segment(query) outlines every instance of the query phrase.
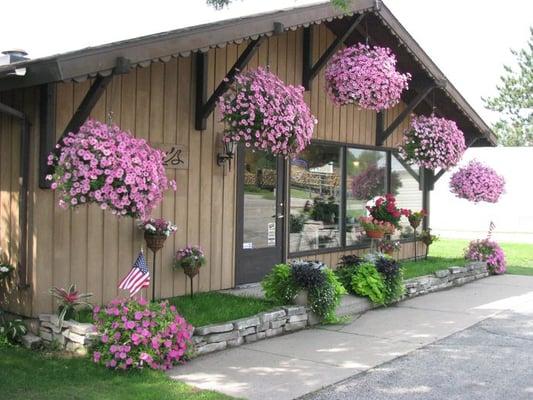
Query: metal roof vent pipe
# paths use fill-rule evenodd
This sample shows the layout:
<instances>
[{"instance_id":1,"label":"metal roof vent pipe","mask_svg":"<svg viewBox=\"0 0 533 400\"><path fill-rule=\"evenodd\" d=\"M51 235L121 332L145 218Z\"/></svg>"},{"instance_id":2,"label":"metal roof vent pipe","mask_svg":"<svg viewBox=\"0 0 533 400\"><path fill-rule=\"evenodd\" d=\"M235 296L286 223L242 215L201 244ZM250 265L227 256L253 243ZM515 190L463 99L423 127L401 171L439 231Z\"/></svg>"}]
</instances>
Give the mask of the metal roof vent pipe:
<instances>
[{"instance_id":1,"label":"metal roof vent pipe","mask_svg":"<svg viewBox=\"0 0 533 400\"><path fill-rule=\"evenodd\" d=\"M8 50L4 51L3 50L0 56L0 66L4 66L24 61L31 59L27 57L28 53L26 51L17 49L12 50ZM24 76L26 73L26 68L15 68L11 71L10 71L5 75L9 75Z\"/></svg>"}]
</instances>

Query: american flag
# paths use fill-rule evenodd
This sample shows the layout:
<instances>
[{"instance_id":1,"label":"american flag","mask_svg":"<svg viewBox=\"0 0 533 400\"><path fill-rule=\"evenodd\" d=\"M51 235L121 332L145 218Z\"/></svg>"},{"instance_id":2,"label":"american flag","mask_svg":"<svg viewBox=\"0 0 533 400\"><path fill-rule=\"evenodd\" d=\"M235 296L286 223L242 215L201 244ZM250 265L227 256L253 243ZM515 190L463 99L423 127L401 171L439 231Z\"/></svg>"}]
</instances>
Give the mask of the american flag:
<instances>
[{"instance_id":1,"label":"american flag","mask_svg":"<svg viewBox=\"0 0 533 400\"><path fill-rule=\"evenodd\" d=\"M130 297L134 296L141 289L150 285L150 274L146 262L143 251L141 250L131 270L126 277L123 278L118 287L124 290L129 290L130 294Z\"/></svg>"},{"instance_id":2,"label":"american flag","mask_svg":"<svg viewBox=\"0 0 533 400\"><path fill-rule=\"evenodd\" d=\"M495 228L495 223L494 225L493 221L490 221L489 229L487 237L489 239L491 239L492 233L493 232Z\"/></svg>"}]
</instances>

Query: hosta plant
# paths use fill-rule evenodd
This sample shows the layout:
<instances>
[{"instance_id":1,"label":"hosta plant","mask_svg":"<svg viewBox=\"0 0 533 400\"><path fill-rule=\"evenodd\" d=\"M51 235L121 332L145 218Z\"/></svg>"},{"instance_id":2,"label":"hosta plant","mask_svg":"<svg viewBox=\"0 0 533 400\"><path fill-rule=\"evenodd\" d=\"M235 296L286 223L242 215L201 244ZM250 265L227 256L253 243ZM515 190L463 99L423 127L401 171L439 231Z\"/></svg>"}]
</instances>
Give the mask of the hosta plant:
<instances>
[{"instance_id":1,"label":"hosta plant","mask_svg":"<svg viewBox=\"0 0 533 400\"><path fill-rule=\"evenodd\" d=\"M291 156L299 153L310 143L316 121L303 97L304 89L300 86L296 87L286 84L267 69L260 67L256 69L238 74L229 91L219 99L218 107L225 125L224 142L242 142L247 148L266 151L276 155Z\"/></svg>"},{"instance_id":2,"label":"hosta plant","mask_svg":"<svg viewBox=\"0 0 533 400\"><path fill-rule=\"evenodd\" d=\"M360 43L341 50L334 55L328 64L325 71L326 89L331 100L337 105L354 104L361 108L379 111L393 107L400 101L402 92L408 88L408 82L411 77L409 73L403 74L396 69L396 58L390 49L385 47L371 46Z\"/></svg>"},{"instance_id":3,"label":"hosta plant","mask_svg":"<svg viewBox=\"0 0 533 400\"><path fill-rule=\"evenodd\" d=\"M163 163L165 152L152 148L145 139L137 139L128 132L123 131L116 125L111 126L95 120L89 119L80 127L79 132L69 132L61 146L57 145L57 153L52 153L48 159L48 164L54 167L54 175L48 175L47 179L52 181L51 187L58 193L60 207L68 208L90 203L96 203L103 209L109 209L113 214L145 219L161 201L166 190L175 187L175 182L167 179Z\"/></svg>"},{"instance_id":4,"label":"hosta plant","mask_svg":"<svg viewBox=\"0 0 533 400\"><path fill-rule=\"evenodd\" d=\"M0 349L4 346L8 346L20 342L22 336L27 333L27 329L24 323L21 319L8 320L4 320L3 317L0 321Z\"/></svg>"},{"instance_id":5,"label":"hosta plant","mask_svg":"<svg viewBox=\"0 0 533 400\"><path fill-rule=\"evenodd\" d=\"M482 201L490 203L496 203L504 192L505 182L503 176L498 175L496 171L490 167L485 165L480 162L474 160L469 162L466 166L459 168L452 176L450 180L450 190L458 197L477 203Z\"/></svg>"},{"instance_id":6,"label":"hosta plant","mask_svg":"<svg viewBox=\"0 0 533 400\"><path fill-rule=\"evenodd\" d=\"M506 271L506 261L504 251L499 245L499 244L492 240L487 238L488 239L475 240L471 241L468 247L465 251L465 259L473 261L481 261L486 262L490 273L493 274L504 274Z\"/></svg>"},{"instance_id":7,"label":"hosta plant","mask_svg":"<svg viewBox=\"0 0 533 400\"><path fill-rule=\"evenodd\" d=\"M58 313L60 324L66 319L75 318L78 310L83 307L92 307L92 305L85 300L92 297L92 293L80 293L77 289L75 284L71 284L68 289L54 287L49 290L50 295L56 299L58 306Z\"/></svg>"},{"instance_id":8,"label":"hosta plant","mask_svg":"<svg viewBox=\"0 0 533 400\"><path fill-rule=\"evenodd\" d=\"M416 164L421 167L433 170L441 168L446 170L458 164L466 148L464 136L463 132L459 129L454 121L432 115L430 116L413 116L408 127L403 134L403 140L399 150L401 157L411 164Z\"/></svg>"},{"instance_id":9,"label":"hosta plant","mask_svg":"<svg viewBox=\"0 0 533 400\"><path fill-rule=\"evenodd\" d=\"M93 316L97 330L101 337L100 341L93 350L93 361L106 366L108 368L125 370L137 368L149 367L153 369L166 370L179 363L183 362L189 348L193 329L176 311L175 307L166 302L158 303L150 303L142 299L115 299L102 309L95 307Z\"/></svg>"},{"instance_id":10,"label":"hosta plant","mask_svg":"<svg viewBox=\"0 0 533 400\"><path fill-rule=\"evenodd\" d=\"M296 296L302 290L306 290L310 309L319 316L326 322L335 322L337 319L335 315L335 310L340 302L341 295L345 293L344 288L335 275L333 271L322 263L313 261L297 261L290 265L286 264L278 264L273 269L261 282L266 298L280 304L293 304Z\"/></svg>"}]
</instances>

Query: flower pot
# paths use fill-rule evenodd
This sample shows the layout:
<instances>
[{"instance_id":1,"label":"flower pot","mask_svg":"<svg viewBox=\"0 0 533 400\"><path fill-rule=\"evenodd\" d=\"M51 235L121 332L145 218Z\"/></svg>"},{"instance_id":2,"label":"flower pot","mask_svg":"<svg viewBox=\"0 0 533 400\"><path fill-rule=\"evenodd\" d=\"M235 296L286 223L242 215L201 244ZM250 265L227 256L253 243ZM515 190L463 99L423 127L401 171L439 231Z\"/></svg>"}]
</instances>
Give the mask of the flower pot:
<instances>
[{"instance_id":1,"label":"flower pot","mask_svg":"<svg viewBox=\"0 0 533 400\"><path fill-rule=\"evenodd\" d=\"M147 232L144 233L144 238L146 242L148 248L154 252L154 253L163 248L165 242L167 238L167 236L163 234L155 234Z\"/></svg>"},{"instance_id":2,"label":"flower pot","mask_svg":"<svg viewBox=\"0 0 533 400\"><path fill-rule=\"evenodd\" d=\"M302 290L295 296L294 301L295 305L306 306L308 305L308 294L306 290Z\"/></svg>"},{"instance_id":3,"label":"flower pot","mask_svg":"<svg viewBox=\"0 0 533 400\"><path fill-rule=\"evenodd\" d=\"M182 267L184 271L185 274L191 279L199 273L200 265L201 264L196 263L194 264L188 264L182 265Z\"/></svg>"},{"instance_id":4,"label":"flower pot","mask_svg":"<svg viewBox=\"0 0 533 400\"><path fill-rule=\"evenodd\" d=\"M366 236L372 239L380 239L384 237L384 231L380 230L366 230Z\"/></svg>"},{"instance_id":5,"label":"flower pot","mask_svg":"<svg viewBox=\"0 0 533 400\"><path fill-rule=\"evenodd\" d=\"M410 222L410 226L415 230L420 226L421 221L420 220L418 221L408 221Z\"/></svg>"}]
</instances>

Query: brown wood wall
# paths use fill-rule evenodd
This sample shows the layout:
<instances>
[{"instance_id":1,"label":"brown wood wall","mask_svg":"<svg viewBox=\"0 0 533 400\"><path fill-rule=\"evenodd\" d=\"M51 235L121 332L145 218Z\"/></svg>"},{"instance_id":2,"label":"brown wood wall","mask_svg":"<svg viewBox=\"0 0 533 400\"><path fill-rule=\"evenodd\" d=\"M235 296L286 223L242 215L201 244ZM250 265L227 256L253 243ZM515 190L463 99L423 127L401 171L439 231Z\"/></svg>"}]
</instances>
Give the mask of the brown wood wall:
<instances>
[{"instance_id":1,"label":"brown wood wall","mask_svg":"<svg viewBox=\"0 0 533 400\"><path fill-rule=\"evenodd\" d=\"M153 143L176 143L189 146L189 170L167 170L169 177L177 181L178 192L168 192L154 216L174 220L178 226L178 232L158 255L156 283L157 296L164 297L188 293L188 284L182 271L173 271L170 266L176 249L189 244L199 244L205 249L208 262L194 282L195 290L206 291L231 287L234 283L235 189L235 170L225 174L222 168L216 165L216 154L221 150L216 133L223 131L216 112L209 117L206 131L199 132L194 129L194 65L193 56L154 64L115 78L92 112L92 117L104 121L109 111L113 111L113 121L123 128ZM117 282L129 271L133 260L143 243L142 234L130 218L118 218L93 206L81 208L75 211L63 210L57 207L57 197L52 191L38 189L37 173L38 141L35 133L32 138L32 208L30 257L33 268L33 309L24 308L24 313L35 315L53 310L53 303L48 293L50 287L76 283L81 291L93 292L93 303L104 303L118 295ZM356 109L352 106L337 108L326 97L323 70L305 96L319 122L314 133L316 139L363 145L375 145L375 112ZM289 32L265 41L247 67L267 66L284 81L291 84L301 84L303 30ZM62 83L57 85L56 137L60 135L92 82ZM209 50L208 94L212 92L247 45L243 43ZM17 142L3 132L0 142L2 154L0 180L2 186L1 205L12 207L16 198L14 166L5 170L3 166L12 163L3 157L6 148L16 149ZM314 25L313 59L317 60L335 36L323 25ZM324 254L317 257L333 266L344 252ZM401 127L386 141L386 146L396 146L401 139ZM386 113L385 120L390 123L404 106L400 105ZM402 245L401 258L412 257L411 244ZM2 223L2 239L6 230L16 229L16 222ZM16 221L14 212L0 214L11 221ZM3 131L9 123L0 120ZM9 185L9 193L4 194L4 185ZM39 126L36 114L33 125ZM151 265L151 252L146 255Z\"/></svg>"}]
</instances>

